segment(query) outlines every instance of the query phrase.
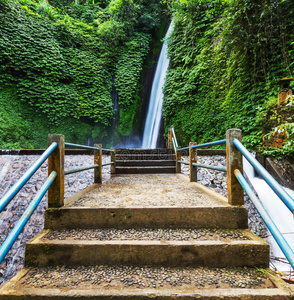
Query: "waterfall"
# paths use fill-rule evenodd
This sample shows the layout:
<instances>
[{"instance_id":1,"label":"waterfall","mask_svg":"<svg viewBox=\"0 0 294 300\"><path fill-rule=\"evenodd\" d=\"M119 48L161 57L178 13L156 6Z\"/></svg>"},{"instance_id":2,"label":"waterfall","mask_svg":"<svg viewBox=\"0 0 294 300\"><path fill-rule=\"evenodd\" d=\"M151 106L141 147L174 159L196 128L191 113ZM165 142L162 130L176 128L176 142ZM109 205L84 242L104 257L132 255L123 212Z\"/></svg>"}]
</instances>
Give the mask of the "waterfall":
<instances>
[{"instance_id":1,"label":"waterfall","mask_svg":"<svg viewBox=\"0 0 294 300\"><path fill-rule=\"evenodd\" d=\"M167 57L167 43L166 39L169 35L172 29L172 23L171 23L166 34L157 65L155 74L152 85L151 93L149 101L149 105L144 131L142 144L142 148L156 148L160 127L162 117L163 95L163 91L162 91L165 81L166 73L168 68L169 60Z\"/></svg>"},{"instance_id":2,"label":"waterfall","mask_svg":"<svg viewBox=\"0 0 294 300\"><path fill-rule=\"evenodd\" d=\"M294 222L293 215L280 199L273 191L263 179L254 176L253 168L245 158L243 160L244 170L250 182L254 188L261 202L268 213L271 217L278 228L291 247L294 248ZM278 245L270 233L266 240L270 245L271 264L280 272L287 272L291 271L291 267L288 263L284 263L274 258L282 258L283 261L287 262L286 258L280 249ZM284 188L288 194L292 197L294 197L294 191Z\"/></svg>"}]
</instances>

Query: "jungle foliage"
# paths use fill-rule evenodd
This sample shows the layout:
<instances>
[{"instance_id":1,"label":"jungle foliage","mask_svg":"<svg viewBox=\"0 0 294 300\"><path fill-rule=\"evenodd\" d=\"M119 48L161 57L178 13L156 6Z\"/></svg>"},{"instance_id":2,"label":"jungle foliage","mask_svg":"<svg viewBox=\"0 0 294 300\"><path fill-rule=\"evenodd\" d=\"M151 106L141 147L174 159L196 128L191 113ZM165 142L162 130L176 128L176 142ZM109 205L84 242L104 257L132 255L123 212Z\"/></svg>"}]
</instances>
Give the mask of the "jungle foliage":
<instances>
[{"instance_id":1,"label":"jungle foliage","mask_svg":"<svg viewBox=\"0 0 294 300\"><path fill-rule=\"evenodd\" d=\"M63 133L68 141L86 143L88 136L100 142L112 124L113 116L112 90L117 88L120 110L120 118L117 130L123 136L130 136L137 107L141 72L152 37L161 24L163 6L158 0L109 0L93 1L17 0L0 0L0 148L37 148L46 147L47 133Z\"/></svg>"},{"instance_id":2,"label":"jungle foliage","mask_svg":"<svg viewBox=\"0 0 294 300\"><path fill-rule=\"evenodd\" d=\"M292 8L293 2L289 0L221 0L212 1L208 0L166 0L173 13L174 29L169 41L169 47L170 65L164 90L164 117L166 130L171 124L176 127L180 142L184 146L190 141L205 142L224 138L226 130L230 128L241 128L243 133L243 141L247 147L255 150L262 145L262 132L266 129L268 121L267 114L270 109L267 104L271 98L277 98L279 88L277 83L281 77L291 77L293 72L294 51L293 47L294 39L294 12ZM279 154L293 155L294 151L293 124L289 119L284 122L290 124L283 127L288 135L287 149L278 149Z\"/></svg>"}]
</instances>

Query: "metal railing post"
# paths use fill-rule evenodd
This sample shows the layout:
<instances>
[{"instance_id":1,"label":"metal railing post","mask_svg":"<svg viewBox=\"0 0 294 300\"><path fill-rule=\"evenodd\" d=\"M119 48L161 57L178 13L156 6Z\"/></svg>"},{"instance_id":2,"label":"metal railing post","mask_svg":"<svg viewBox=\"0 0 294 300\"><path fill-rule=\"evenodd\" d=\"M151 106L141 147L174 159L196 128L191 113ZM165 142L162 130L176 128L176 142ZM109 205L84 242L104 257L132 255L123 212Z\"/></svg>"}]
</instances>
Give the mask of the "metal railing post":
<instances>
[{"instance_id":1,"label":"metal railing post","mask_svg":"<svg viewBox=\"0 0 294 300\"><path fill-rule=\"evenodd\" d=\"M229 204L234 205L244 205L244 195L243 188L234 174L234 169L239 169L243 174L242 153L237 149L233 143L233 140L236 139L242 142L242 133L240 129L229 129L226 133L226 146L227 168L227 178L228 200Z\"/></svg>"},{"instance_id":2,"label":"metal railing post","mask_svg":"<svg viewBox=\"0 0 294 300\"><path fill-rule=\"evenodd\" d=\"M176 154L175 152L176 160L176 173L181 173L181 163L178 161L181 161L181 153L182 152L178 151L179 147L176 147Z\"/></svg>"},{"instance_id":3,"label":"metal railing post","mask_svg":"<svg viewBox=\"0 0 294 300\"><path fill-rule=\"evenodd\" d=\"M194 166L191 164L196 163L197 163L197 148L193 149L192 146L197 145L197 142L190 142L189 145L189 174L190 182L197 182L197 166Z\"/></svg>"},{"instance_id":4,"label":"metal railing post","mask_svg":"<svg viewBox=\"0 0 294 300\"><path fill-rule=\"evenodd\" d=\"M57 142L57 147L48 158L48 177L54 170L56 173L56 177L51 185L48 190L48 207L60 207L64 205L64 156L65 152L64 141L64 136L59 134L48 134L48 145L50 146L53 142Z\"/></svg>"},{"instance_id":5,"label":"metal railing post","mask_svg":"<svg viewBox=\"0 0 294 300\"><path fill-rule=\"evenodd\" d=\"M168 131L168 148L172 149L173 147L172 138L173 140L173 133L172 128L174 128L174 126L170 126L169 130Z\"/></svg>"},{"instance_id":6,"label":"metal railing post","mask_svg":"<svg viewBox=\"0 0 294 300\"><path fill-rule=\"evenodd\" d=\"M96 144L93 146L100 149L94 151L94 164L99 166L99 167L94 169L94 183L102 183L102 145L100 144Z\"/></svg>"},{"instance_id":7,"label":"metal railing post","mask_svg":"<svg viewBox=\"0 0 294 300\"><path fill-rule=\"evenodd\" d=\"M112 148L110 149L114 151L110 153L111 157L111 163L114 163L111 166L111 175L117 174L116 173L116 149L114 148Z\"/></svg>"}]
</instances>

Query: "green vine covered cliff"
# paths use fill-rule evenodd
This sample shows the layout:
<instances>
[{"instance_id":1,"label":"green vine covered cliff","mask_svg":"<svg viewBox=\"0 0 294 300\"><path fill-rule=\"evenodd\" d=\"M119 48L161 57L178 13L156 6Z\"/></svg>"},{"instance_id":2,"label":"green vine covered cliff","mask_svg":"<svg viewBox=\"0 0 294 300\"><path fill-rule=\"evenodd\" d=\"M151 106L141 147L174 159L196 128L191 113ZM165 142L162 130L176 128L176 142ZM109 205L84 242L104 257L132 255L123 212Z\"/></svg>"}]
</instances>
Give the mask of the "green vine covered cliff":
<instances>
[{"instance_id":1,"label":"green vine covered cliff","mask_svg":"<svg viewBox=\"0 0 294 300\"><path fill-rule=\"evenodd\" d=\"M169 47L170 65L165 86L164 113L166 131L171 124L176 127L180 144L187 145L189 141L205 142L224 138L226 130L230 128L240 128L243 132L243 140L247 147L254 149L262 146L262 134L270 135L270 131L278 128L268 128L269 116L274 117L271 111L278 106L277 99L279 88L277 83L281 77L291 77L293 72L294 51L294 17L293 2L289 0L278 1L274 0L220 0L216 1L200 0L176 0L167 2L173 14L174 24L174 30L169 41ZM284 106L288 118L283 121L286 136L288 139L281 149L276 150L280 154L293 155L294 147L293 101ZM276 127L282 124L276 123Z\"/></svg>"},{"instance_id":2,"label":"green vine covered cliff","mask_svg":"<svg viewBox=\"0 0 294 300\"><path fill-rule=\"evenodd\" d=\"M293 156L294 148L293 98L282 105L278 105L278 81L283 77L292 77L294 53L294 13L291 0L161 0L102 0L98 1L74 0L0 0L0 148L37 148L46 147L46 133L63 133L68 141L85 144L90 137L95 142L112 145L131 135L142 115L142 86L143 78L159 47L158 42L162 37L168 21L165 10L167 5L173 17L174 30L169 40L170 63L164 90L164 118L166 131L171 124L175 126L180 144L184 146L190 141L204 142L224 138L227 128L240 128L243 132L243 142L253 150L260 150L267 154ZM283 140L277 148L271 141L282 136ZM114 100L118 100L118 112L114 111Z\"/></svg>"},{"instance_id":3,"label":"green vine covered cliff","mask_svg":"<svg viewBox=\"0 0 294 300\"><path fill-rule=\"evenodd\" d=\"M114 117L112 94L114 90L118 93L119 119L113 134L117 137L129 136L132 132L134 119L138 109L140 86L143 67L150 45L162 23L164 6L157 0L125 0L77 1L73 1L0 0L0 148L37 148L46 147L48 133L64 133L67 141L85 143L88 137L92 137L94 141L101 142L109 133ZM113 142L108 135L107 143Z\"/></svg>"}]
</instances>

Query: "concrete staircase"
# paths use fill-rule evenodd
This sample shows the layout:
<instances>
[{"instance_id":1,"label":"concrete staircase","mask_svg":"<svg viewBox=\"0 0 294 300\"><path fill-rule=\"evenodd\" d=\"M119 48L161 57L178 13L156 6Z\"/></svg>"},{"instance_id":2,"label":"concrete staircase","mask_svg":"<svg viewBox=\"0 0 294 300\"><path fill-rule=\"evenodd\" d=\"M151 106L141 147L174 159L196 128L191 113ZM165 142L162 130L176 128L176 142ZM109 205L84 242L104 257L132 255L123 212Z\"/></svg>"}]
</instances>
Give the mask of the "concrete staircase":
<instances>
[{"instance_id":1,"label":"concrete staircase","mask_svg":"<svg viewBox=\"0 0 294 300\"><path fill-rule=\"evenodd\" d=\"M231 299L292 299L291 289L267 268L269 263L269 245L247 229L247 212L244 207L230 206L222 196L196 183L190 183L184 175L169 174L133 175L116 176L102 184L96 184L67 199L65 207L47 210L45 216L45 230L28 243L26 247L25 268L0 290L0 299L92 299Z\"/></svg>"},{"instance_id":2,"label":"concrete staircase","mask_svg":"<svg viewBox=\"0 0 294 300\"><path fill-rule=\"evenodd\" d=\"M116 149L116 174L147 174L170 173L176 173L176 166L175 155L173 149Z\"/></svg>"}]
</instances>

